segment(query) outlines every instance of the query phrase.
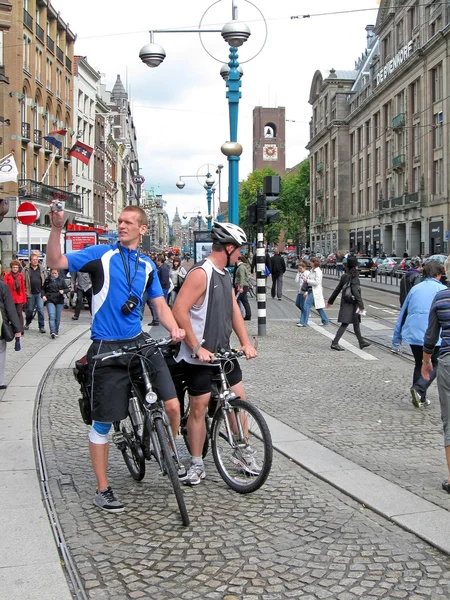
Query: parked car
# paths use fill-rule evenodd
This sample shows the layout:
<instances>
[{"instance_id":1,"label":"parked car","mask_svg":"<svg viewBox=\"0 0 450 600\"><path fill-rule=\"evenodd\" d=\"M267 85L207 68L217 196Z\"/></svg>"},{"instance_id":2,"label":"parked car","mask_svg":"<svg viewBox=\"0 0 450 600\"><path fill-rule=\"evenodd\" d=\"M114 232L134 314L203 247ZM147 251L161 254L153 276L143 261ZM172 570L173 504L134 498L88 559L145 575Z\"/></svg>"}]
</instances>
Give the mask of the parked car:
<instances>
[{"instance_id":1,"label":"parked car","mask_svg":"<svg viewBox=\"0 0 450 600\"><path fill-rule=\"evenodd\" d=\"M376 276L378 272L378 266L382 263L384 259L380 257L373 257L372 260L371 273L371 277L376 277Z\"/></svg>"},{"instance_id":2,"label":"parked car","mask_svg":"<svg viewBox=\"0 0 450 600\"><path fill-rule=\"evenodd\" d=\"M360 275L364 275L367 279L371 274L372 263L372 259L368 256L361 255L363 256L357 256L358 264L358 270Z\"/></svg>"},{"instance_id":3,"label":"parked car","mask_svg":"<svg viewBox=\"0 0 450 600\"><path fill-rule=\"evenodd\" d=\"M430 260L434 260L440 263L444 266L446 259L447 261L448 255L442 254L435 254L437 255L432 255L428 257L424 260L424 264ZM445 285L449 286L449 282L448 281L445 272L444 272L442 276L440 281Z\"/></svg>"},{"instance_id":4,"label":"parked car","mask_svg":"<svg viewBox=\"0 0 450 600\"><path fill-rule=\"evenodd\" d=\"M377 270L378 273L383 275L387 274L388 275L393 275L398 268L402 260L402 257L387 257L378 265Z\"/></svg>"}]
</instances>

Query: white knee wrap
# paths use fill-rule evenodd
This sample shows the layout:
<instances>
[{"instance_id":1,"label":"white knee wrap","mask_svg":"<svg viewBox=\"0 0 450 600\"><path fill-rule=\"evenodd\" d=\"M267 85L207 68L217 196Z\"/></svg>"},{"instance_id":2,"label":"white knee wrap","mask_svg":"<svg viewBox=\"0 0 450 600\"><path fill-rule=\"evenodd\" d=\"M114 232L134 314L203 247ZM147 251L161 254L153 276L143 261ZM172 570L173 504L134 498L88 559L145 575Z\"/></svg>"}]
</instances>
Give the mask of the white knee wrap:
<instances>
[{"instance_id":1,"label":"white knee wrap","mask_svg":"<svg viewBox=\"0 0 450 600\"><path fill-rule=\"evenodd\" d=\"M105 433L100 433L94 428L94 424L93 424L89 432L89 440L94 444L96 444L103 445L108 443L108 436L109 432Z\"/></svg>"}]
</instances>

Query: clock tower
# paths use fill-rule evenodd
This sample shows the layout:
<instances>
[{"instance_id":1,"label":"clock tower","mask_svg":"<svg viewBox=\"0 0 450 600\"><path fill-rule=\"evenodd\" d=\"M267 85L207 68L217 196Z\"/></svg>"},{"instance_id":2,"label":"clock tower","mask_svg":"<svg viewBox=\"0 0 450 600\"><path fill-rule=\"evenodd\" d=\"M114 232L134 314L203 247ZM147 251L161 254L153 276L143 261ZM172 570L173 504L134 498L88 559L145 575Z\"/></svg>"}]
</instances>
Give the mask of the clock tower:
<instances>
[{"instance_id":1,"label":"clock tower","mask_svg":"<svg viewBox=\"0 0 450 600\"><path fill-rule=\"evenodd\" d=\"M285 172L285 107L271 108L255 107L253 111L253 170L261 170L267 167L273 168L280 176L284 176Z\"/></svg>"}]
</instances>

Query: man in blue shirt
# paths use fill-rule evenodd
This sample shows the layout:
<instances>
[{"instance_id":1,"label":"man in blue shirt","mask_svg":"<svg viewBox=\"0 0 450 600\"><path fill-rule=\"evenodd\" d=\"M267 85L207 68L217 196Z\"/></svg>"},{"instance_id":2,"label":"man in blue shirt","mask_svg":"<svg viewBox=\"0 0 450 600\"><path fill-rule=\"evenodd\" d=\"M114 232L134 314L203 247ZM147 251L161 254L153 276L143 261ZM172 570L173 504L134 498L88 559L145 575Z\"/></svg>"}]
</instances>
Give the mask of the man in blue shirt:
<instances>
[{"instance_id":1,"label":"man in blue shirt","mask_svg":"<svg viewBox=\"0 0 450 600\"><path fill-rule=\"evenodd\" d=\"M140 316L143 295L146 291L157 311L162 324L169 332L175 342L184 339L184 330L179 328L164 298L154 263L147 257L139 252L140 237L147 232L147 214L138 206L127 206L118 218L118 243L111 245L96 245L65 255L61 254L60 235L64 220L64 211L50 211L52 227L47 246L47 265L53 268L90 273L92 281L92 344L88 352L88 361L91 368L91 402L93 423L89 435L89 445L92 464L97 481L97 489L93 501L96 506L108 512L123 512L123 505L115 496L107 481L108 435L112 422L122 420L127 416L130 391L129 362L126 358L93 364L93 357L100 352L108 352L120 348L127 343L136 343L148 338L142 331ZM175 436L179 428L180 414L179 404L169 372L161 353L157 352L148 359L153 388L164 402Z\"/></svg>"}]
</instances>

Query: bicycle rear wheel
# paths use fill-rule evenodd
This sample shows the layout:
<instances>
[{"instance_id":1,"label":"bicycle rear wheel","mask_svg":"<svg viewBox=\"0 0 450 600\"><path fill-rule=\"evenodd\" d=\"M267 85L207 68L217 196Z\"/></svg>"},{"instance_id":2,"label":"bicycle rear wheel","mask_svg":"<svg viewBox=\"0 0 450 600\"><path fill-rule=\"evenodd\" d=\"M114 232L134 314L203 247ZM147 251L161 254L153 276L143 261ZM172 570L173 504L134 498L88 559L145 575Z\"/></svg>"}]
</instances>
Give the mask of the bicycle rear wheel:
<instances>
[{"instance_id":1,"label":"bicycle rear wheel","mask_svg":"<svg viewBox=\"0 0 450 600\"><path fill-rule=\"evenodd\" d=\"M120 422L119 429L115 434L115 438L114 440L122 455L128 469L131 475L136 481L140 481L144 478L146 466L145 463L145 457L138 438L134 430L130 417L127 417L126 419Z\"/></svg>"},{"instance_id":2,"label":"bicycle rear wheel","mask_svg":"<svg viewBox=\"0 0 450 600\"><path fill-rule=\"evenodd\" d=\"M271 436L267 425L259 410L247 401L236 399L229 402L230 409L226 411L222 408L218 409L214 417L212 425L211 444L214 461L222 478L232 490L242 494L254 492L264 484L271 470L273 455L273 450Z\"/></svg>"},{"instance_id":3,"label":"bicycle rear wheel","mask_svg":"<svg viewBox=\"0 0 450 600\"><path fill-rule=\"evenodd\" d=\"M161 418L156 418L154 421L155 428L161 452L161 456L165 472L169 475L176 498L182 521L184 526L188 526L190 522L185 503L183 491L182 491L174 458L169 448L169 446L165 426Z\"/></svg>"}]
</instances>

